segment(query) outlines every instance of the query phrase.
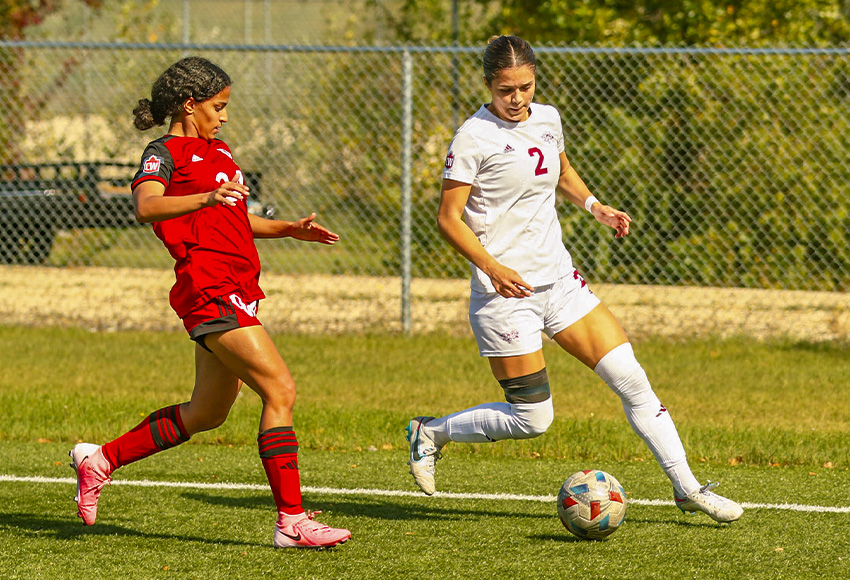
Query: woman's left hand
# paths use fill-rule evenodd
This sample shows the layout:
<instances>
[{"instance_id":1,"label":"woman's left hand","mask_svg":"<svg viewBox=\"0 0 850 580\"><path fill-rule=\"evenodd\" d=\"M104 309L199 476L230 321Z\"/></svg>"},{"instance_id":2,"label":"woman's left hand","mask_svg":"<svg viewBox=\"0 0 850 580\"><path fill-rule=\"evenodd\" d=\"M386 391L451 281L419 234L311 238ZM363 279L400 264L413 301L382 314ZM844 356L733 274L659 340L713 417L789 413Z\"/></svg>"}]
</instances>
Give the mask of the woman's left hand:
<instances>
[{"instance_id":1,"label":"woman's left hand","mask_svg":"<svg viewBox=\"0 0 850 580\"><path fill-rule=\"evenodd\" d=\"M291 223L290 230L290 234L293 238L305 241L311 241L325 244L332 245L339 240L339 235L314 222L317 213L313 212L310 216L301 219Z\"/></svg>"},{"instance_id":2,"label":"woman's left hand","mask_svg":"<svg viewBox=\"0 0 850 580\"><path fill-rule=\"evenodd\" d=\"M599 222L611 227L616 230L615 238L623 237L629 234L629 225L632 219L627 213L606 205L600 204L594 204L592 210L593 215Z\"/></svg>"}]
</instances>

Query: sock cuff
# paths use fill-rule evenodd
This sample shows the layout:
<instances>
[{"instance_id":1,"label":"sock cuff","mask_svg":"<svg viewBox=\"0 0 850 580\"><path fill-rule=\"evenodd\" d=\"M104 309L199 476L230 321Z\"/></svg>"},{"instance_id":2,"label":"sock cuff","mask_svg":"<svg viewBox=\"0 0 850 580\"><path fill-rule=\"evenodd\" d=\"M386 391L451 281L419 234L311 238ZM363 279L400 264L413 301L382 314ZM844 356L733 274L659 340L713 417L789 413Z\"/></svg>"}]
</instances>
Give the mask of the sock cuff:
<instances>
[{"instance_id":1,"label":"sock cuff","mask_svg":"<svg viewBox=\"0 0 850 580\"><path fill-rule=\"evenodd\" d=\"M500 380L499 382L504 391L506 400L511 404L520 403L537 403L545 401L551 397L548 375L545 367L541 370L531 374L518 377Z\"/></svg>"},{"instance_id":2,"label":"sock cuff","mask_svg":"<svg viewBox=\"0 0 850 580\"><path fill-rule=\"evenodd\" d=\"M258 438L258 443L259 453L261 458L267 458L298 453L298 443L297 438L292 426L285 426L268 429L259 433Z\"/></svg>"},{"instance_id":3,"label":"sock cuff","mask_svg":"<svg viewBox=\"0 0 850 580\"><path fill-rule=\"evenodd\" d=\"M153 439L156 445L162 450L168 449L178 445L190 439L190 435L187 434L181 418L180 405L177 404L154 411L149 417L149 425Z\"/></svg>"}]
</instances>

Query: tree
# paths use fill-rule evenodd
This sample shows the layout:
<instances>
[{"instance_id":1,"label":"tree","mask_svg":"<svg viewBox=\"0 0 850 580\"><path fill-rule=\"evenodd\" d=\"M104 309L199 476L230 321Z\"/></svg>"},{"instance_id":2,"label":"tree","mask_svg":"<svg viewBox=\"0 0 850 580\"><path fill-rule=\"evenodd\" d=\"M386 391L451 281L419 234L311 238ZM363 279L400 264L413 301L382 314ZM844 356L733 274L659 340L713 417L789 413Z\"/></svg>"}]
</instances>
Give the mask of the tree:
<instances>
[{"instance_id":1,"label":"tree","mask_svg":"<svg viewBox=\"0 0 850 580\"><path fill-rule=\"evenodd\" d=\"M42 23L45 17L61 8L62 4L61 0L0 0L0 40L23 40L26 28ZM21 111L26 109L21 104L20 87L20 73L24 57L22 49L7 47L0 47L0 107L6 111ZM15 137L24 134L24 118L20 115L8 115L0 128L0 163L16 161L19 157L19 151L15 144ZM103 0L78 0L93 8L100 8ZM69 61L64 69L73 68L77 64Z\"/></svg>"},{"instance_id":2,"label":"tree","mask_svg":"<svg viewBox=\"0 0 850 580\"><path fill-rule=\"evenodd\" d=\"M850 220L845 204L847 119L850 108L850 74L843 55L805 55L665 53L538 53L537 100L555 105L562 113L569 156L594 190L638 219L640 231L627 245L611 244L598 227L577 212L561 213L567 247L584 249L580 263L589 278L617 282L840 290L850 289L850 253L845 242ZM461 21L467 44L481 45L490 34L518 34L535 45L768 47L841 45L850 39L850 3L845 0L732 0L725 2L689 0L503 0L496 2L473 1L493 8L486 20ZM440 18L442 30L451 2L408 0L395 29L403 43L420 38L403 36L428 27L425 18ZM800 208L826 207L817 219L807 219ZM479 68L467 69L469 79L480 78Z\"/></svg>"},{"instance_id":3,"label":"tree","mask_svg":"<svg viewBox=\"0 0 850 580\"><path fill-rule=\"evenodd\" d=\"M489 22L497 31L521 35L533 43L583 43L671 45L683 46L719 44L757 46L781 44L813 46L840 44L850 39L850 4L844 0L729 0L723 1L677 0L530 0L501 0L499 13ZM475 1L484 4L491 4L483 0Z\"/></svg>"},{"instance_id":4,"label":"tree","mask_svg":"<svg viewBox=\"0 0 850 580\"><path fill-rule=\"evenodd\" d=\"M452 43L451 16L453 4L457 5L460 23L458 33L460 45L479 44L493 34L516 34L535 44L673 45L678 46L709 45L732 45L763 46L780 44L814 46L841 44L850 40L850 0L498 0L403 0L390 10L384 2L378 2L399 42L446 45Z\"/></svg>"}]
</instances>

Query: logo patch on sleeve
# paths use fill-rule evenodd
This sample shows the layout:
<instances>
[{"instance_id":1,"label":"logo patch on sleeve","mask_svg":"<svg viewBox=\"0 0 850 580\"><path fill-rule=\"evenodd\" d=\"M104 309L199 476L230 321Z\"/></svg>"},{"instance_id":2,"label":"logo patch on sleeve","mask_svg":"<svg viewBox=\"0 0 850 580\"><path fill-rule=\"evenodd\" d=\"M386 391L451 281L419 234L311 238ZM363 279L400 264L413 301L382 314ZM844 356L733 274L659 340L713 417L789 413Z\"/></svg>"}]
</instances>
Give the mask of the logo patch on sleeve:
<instances>
[{"instance_id":1,"label":"logo patch on sleeve","mask_svg":"<svg viewBox=\"0 0 850 580\"><path fill-rule=\"evenodd\" d=\"M451 169L453 165L454 161L454 156L453 152L450 152L446 158L445 163L445 168L447 169Z\"/></svg>"},{"instance_id":2,"label":"logo patch on sleeve","mask_svg":"<svg viewBox=\"0 0 850 580\"><path fill-rule=\"evenodd\" d=\"M158 173L163 159L155 155L152 155L146 159L143 164L143 173L148 174L154 174Z\"/></svg>"}]
</instances>

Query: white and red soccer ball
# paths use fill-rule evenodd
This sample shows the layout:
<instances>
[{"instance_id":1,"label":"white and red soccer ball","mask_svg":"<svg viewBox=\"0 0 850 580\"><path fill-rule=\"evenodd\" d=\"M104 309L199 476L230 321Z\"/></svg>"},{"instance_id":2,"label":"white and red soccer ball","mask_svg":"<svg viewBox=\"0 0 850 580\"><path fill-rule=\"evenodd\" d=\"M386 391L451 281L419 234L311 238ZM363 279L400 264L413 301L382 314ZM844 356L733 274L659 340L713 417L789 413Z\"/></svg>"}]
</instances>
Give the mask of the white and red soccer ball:
<instances>
[{"instance_id":1,"label":"white and red soccer ball","mask_svg":"<svg viewBox=\"0 0 850 580\"><path fill-rule=\"evenodd\" d=\"M626 499L624 489L614 477L604 471L596 470L586 470L575 473L565 481L558 495L558 511L561 521L567 530L581 539L601 540L616 531L623 523L626 513Z\"/></svg>"}]
</instances>

